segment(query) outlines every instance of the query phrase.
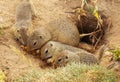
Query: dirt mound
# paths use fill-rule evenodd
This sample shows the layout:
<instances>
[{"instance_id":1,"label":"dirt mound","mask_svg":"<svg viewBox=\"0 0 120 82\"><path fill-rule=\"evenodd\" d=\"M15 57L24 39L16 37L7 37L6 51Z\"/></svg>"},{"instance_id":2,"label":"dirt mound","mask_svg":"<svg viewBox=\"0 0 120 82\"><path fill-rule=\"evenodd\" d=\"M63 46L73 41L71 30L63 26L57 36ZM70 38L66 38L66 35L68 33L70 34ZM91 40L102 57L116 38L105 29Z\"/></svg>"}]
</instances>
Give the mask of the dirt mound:
<instances>
[{"instance_id":1,"label":"dirt mound","mask_svg":"<svg viewBox=\"0 0 120 82\"><path fill-rule=\"evenodd\" d=\"M112 20L112 23L113 27L108 29L107 33L106 34L107 43L108 43L111 48L116 48L114 47L120 48L120 37L119 39L120 34L119 36L120 30L119 28L120 22L119 23L120 18L120 14L119 16L120 12L120 7L119 9L120 5L119 6L120 2L119 0L114 1L114 0L112 1L114 2L108 1L104 1L100 0L98 4L99 5L99 9L101 10L110 17L111 17L110 20L111 22Z\"/></svg>"}]
</instances>

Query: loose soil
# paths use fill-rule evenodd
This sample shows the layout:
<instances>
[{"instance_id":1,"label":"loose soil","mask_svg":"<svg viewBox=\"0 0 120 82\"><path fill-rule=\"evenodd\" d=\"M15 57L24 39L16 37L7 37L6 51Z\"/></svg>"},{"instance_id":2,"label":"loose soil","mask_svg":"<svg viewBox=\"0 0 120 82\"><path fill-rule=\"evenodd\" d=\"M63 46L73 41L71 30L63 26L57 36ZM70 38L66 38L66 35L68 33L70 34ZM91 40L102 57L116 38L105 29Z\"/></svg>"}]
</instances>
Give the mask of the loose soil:
<instances>
[{"instance_id":1,"label":"loose soil","mask_svg":"<svg viewBox=\"0 0 120 82\"><path fill-rule=\"evenodd\" d=\"M10 29L14 23L15 14L15 10L17 5L19 2L19 0L0 0L0 27L6 28L4 30L0 30L0 68L3 70L7 77L7 81L9 82L10 79L12 79L12 77L17 76L30 69L34 67L34 68L41 69L40 66L43 65L42 61L37 57L31 54L26 53L22 48L21 50L21 45L15 40L14 39L10 32ZM71 9L77 7L81 4L80 0L41 0L32 0L33 3L35 7L37 15L37 18L33 20L33 26L34 28L38 28L41 26L42 26L55 19L57 19L63 16L65 16L70 17L69 13L65 13L65 12L73 10ZM111 48L120 48L120 34L119 36L120 31L119 27L120 25L120 21L119 23L120 17L120 2L119 0L111 1L105 0L107 1L99 0L97 4L99 8L99 10L104 12L109 18L109 21L107 22L111 22L112 20L112 28L110 28L106 31L105 38L105 43L107 43L110 49ZM101 65L106 67L109 63L110 65L109 59L111 58L111 54L108 52L106 52L103 59L102 60Z\"/></svg>"}]
</instances>

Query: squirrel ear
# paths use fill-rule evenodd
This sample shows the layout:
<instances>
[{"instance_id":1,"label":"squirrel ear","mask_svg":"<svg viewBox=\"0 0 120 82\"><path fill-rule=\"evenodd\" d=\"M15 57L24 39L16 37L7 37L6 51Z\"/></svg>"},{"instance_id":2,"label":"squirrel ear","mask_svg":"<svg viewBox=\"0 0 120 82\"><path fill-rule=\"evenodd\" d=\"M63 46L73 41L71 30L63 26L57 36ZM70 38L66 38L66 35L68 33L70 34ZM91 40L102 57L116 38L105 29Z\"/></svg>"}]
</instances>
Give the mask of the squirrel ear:
<instances>
[{"instance_id":1,"label":"squirrel ear","mask_svg":"<svg viewBox=\"0 0 120 82\"><path fill-rule=\"evenodd\" d=\"M20 32L19 28L18 30L17 28L17 32Z\"/></svg>"},{"instance_id":2,"label":"squirrel ear","mask_svg":"<svg viewBox=\"0 0 120 82\"><path fill-rule=\"evenodd\" d=\"M40 36L38 37L41 39L44 37Z\"/></svg>"},{"instance_id":3,"label":"squirrel ear","mask_svg":"<svg viewBox=\"0 0 120 82\"><path fill-rule=\"evenodd\" d=\"M50 42L50 46L53 46L52 42L51 44Z\"/></svg>"},{"instance_id":4,"label":"squirrel ear","mask_svg":"<svg viewBox=\"0 0 120 82\"><path fill-rule=\"evenodd\" d=\"M68 59L68 56L64 57L67 59Z\"/></svg>"}]
</instances>

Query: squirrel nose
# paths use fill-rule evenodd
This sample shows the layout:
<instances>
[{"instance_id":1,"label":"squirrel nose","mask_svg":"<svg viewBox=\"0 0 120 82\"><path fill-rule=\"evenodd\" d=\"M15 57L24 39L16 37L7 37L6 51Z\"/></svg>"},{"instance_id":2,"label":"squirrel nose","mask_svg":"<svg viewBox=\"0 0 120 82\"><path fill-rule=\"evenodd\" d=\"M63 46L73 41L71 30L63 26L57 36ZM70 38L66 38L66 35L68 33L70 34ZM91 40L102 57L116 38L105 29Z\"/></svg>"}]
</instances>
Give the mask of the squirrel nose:
<instances>
[{"instance_id":1,"label":"squirrel nose","mask_svg":"<svg viewBox=\"0 0 120 82\"><path fill-rule=\"evenodd\" d=\"M26 50L29 51L30 51L30 48L28 46Z\"/></svg>"},{"instance_id":2,"label":"squirrel nose","mask_svg":"<svg viewBox=\"0 0 120 82\"><path fill-rule=\"evenodd\" d=\"M54 70L55 69L58 67L54 64L52 65Z\"/></svg>"},{"instance_id":3,"label":"squirrel nose","mask_svg":"<svg viewBox=\"0 0 120 82\"><path fill-rule=\"evenodd\" d=\"M46 59L41 59L42 61L46 61Z\"/></svg>"},{"instance_id":4,"label":"squirrel nose","mask_svg":"<svg viewBox=\"0 0 120 82\"><path fill-rule=\"evenodd\" d=\"M25 49L29 52L30 52L34 51L29 47L28 47Z\"/></svg>"}]
</instances>

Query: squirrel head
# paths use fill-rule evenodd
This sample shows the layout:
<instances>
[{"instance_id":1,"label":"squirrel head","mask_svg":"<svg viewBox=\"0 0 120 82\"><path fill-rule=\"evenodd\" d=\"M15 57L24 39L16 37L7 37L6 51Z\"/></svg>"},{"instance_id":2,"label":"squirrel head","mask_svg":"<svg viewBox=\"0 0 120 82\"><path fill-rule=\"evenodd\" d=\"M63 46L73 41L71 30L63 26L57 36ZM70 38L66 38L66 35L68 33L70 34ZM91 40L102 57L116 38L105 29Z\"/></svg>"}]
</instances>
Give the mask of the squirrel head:
<instances>
[{"instance_id":1,"label":"squirrel head","mask_svg":"<svg viewBox=\"0 0 120 82\"><path fill-rule=\"evenodd\" d=\"M39 29L34 30L32 34L28 37L27 46L29 48L29 52L30 51L34 50L39 49L47 42L51 39L51 35L50 35L49 31L48 31L44 29L41 28Z\"/></svg>"},{"instance_id":2,"label":"squirrel head","mask_svg":"<svg viewBox=\"0 0 120 82\"><path fill-rule=\"evenodd\" d=\"M26 45L27 35L27 31L28 29L23 27L13 28L15 27L12 28L13 30L15 38L23 45Z\"/></svg>"},{"instance_id":3,"label":"squirrel head","mask_svg":"<svg viewBox=\"0 0 120 82\"><path fill-rule=\"evenodd\" d=\"M53 43L50 41L44 45L41 49L41 58L43 61L48 59L51 58L55 50L54 45L54 43Z\"/></svg>"},{"instance_id":4,"label":"squirrel head","mask_svg":"<svg viewBox=\"0 0 120 82\"><path fill-rule=\"evenodd\" d=\"M52 62L51 62L53 66L53 68L61 67L65 66L68 62L69 60L69 56L68 56L66 51L63 50L63 51L58 52L54 54L52 58L51 57Z\"/></svg>"}]
</instances>

